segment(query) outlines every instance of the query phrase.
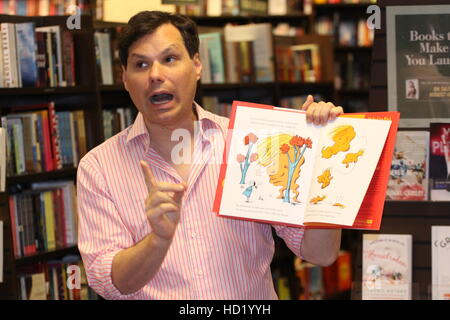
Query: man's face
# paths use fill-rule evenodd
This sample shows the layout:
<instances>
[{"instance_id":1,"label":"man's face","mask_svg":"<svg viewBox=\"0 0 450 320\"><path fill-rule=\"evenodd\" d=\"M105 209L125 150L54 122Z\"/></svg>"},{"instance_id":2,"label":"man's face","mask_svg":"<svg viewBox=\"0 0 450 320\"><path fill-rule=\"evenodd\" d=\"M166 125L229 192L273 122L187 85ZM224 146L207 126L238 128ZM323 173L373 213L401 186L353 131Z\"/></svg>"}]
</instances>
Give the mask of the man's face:
<instances>
[{"instance_id":1,"label":"man's face","mask_svg":"<svg viewBox=\"0 0 450 320\"><path fill-rule=\"evenodd\" d=\"M191 59L185 45L182 37L177 28L170 24L164 24L152 33L141 38L130 46L127 61L127 69L123 68L123 82L135 105L143 116L148 129L152 123L175 129L181 122L192 118L192 105L195 94L197 80L200 79L202 67L199 58L198 53Z\"/></svg>"}]
</instances>

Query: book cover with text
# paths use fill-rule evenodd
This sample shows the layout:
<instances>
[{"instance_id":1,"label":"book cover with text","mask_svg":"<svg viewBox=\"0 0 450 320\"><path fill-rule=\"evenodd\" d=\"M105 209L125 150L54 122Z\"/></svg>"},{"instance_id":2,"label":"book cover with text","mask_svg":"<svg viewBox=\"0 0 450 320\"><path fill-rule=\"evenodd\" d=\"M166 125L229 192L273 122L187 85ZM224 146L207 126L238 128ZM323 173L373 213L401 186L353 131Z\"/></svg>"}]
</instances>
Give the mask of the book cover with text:
<instances>
[{"instance_id":1,"label":"book cover with text","mask_svg":"<svg viewBox=\"0 0 450 320\"><path fill-rule=\"evenodd\" d=\"M362 300L412 300L412 235L406 234L363 234L362 271Z\"/></svg>"}]
</instances>

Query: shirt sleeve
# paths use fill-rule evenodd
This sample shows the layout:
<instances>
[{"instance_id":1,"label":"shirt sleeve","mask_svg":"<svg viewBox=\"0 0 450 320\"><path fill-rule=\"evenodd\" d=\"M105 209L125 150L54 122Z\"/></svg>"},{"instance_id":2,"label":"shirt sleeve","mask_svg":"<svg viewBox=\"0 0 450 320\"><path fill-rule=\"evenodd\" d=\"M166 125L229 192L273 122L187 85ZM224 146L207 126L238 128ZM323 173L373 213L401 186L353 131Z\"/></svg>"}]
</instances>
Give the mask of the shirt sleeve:
<instances>
[{"instance_id":1,"label":"shirt sleeve","mask_svg":"<svg viewBox=\"0 0 450 320\"><path fill-rule=\"evenodd\" d=\"M78 215L78 247L83 260L89 285L100 295L106 299L131 299L139 295L142 289L132 294L124 295L113 284L111 275L113 258L117 253L123 249L131 247L134 243L131 236L122 222L121 218L109 193L107 184L101 171L100 165L93 156L88 155L80 161L77 172L77 193Z\"/></svg>"},{"instance_id":2,"label":"shirt sleeve","mask_svg":"<svg viewBox=\"0 0 450 320\"><path fill-rule=\"evenodd\" d=\"M290 227L277 225L273 225L277 235L283 239L287 246L295 255L301 259L304 259L301 251L303 240L305 227Z\"/></svg>"}]
</instances>

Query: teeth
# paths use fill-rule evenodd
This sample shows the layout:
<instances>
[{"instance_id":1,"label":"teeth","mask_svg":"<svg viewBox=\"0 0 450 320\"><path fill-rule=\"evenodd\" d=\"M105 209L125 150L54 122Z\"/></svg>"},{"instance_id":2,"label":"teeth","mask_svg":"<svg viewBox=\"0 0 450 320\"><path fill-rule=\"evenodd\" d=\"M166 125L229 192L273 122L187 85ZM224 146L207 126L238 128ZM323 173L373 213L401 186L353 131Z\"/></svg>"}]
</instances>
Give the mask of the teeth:
<instances>
[{"instance_id":1,"label":"teeth","mask_svg":"<svg viewBox=\"0 0 450 320\"><path fill-rule=\"evenodd\" d=\"M151 99L150 99L153 104L163 104L168 102L172 100L173 99L173 95L171 94L158 94L151 96Z\"/></svg>"}]
</instances>

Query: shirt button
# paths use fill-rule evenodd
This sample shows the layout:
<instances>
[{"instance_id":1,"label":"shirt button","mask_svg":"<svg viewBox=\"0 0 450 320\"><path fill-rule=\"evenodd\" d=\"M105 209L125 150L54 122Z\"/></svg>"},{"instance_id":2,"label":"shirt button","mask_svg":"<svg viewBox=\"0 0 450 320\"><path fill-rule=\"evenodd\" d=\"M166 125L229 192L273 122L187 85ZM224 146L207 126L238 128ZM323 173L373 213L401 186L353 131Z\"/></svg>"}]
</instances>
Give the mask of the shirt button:
<instances>
[{"instance_id":1,"label":"shirt button","mask_svg":"<svg viewBox=\"0 0 450 320\"><path fill-rule=\"evenodd\" d=\"M195 232L194 231L191 235L192 238L197 238L198 234Z\"/></svg>"},{"instance_id":2,"label":"shirt button","mask_svg":"<svg viewBox=\"0 0 450 320\"><path fill-rule=\"evenodd\" d=\"M203 271L201 270L197 270L197 274L199 277L203 276Z\"/></svg>"}]
</instances>

